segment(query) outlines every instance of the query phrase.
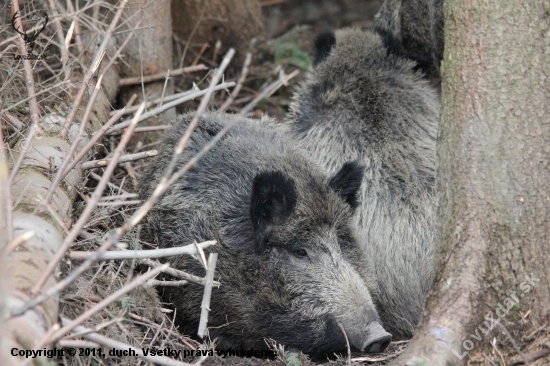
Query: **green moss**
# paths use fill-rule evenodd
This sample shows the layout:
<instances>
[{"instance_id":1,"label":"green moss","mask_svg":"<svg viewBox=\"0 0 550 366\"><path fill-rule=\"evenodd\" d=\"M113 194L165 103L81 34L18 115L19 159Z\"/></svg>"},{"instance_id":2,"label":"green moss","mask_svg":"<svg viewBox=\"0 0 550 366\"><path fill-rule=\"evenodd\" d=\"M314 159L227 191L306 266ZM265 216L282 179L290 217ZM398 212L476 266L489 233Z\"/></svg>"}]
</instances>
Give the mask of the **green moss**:
<instances>
[{"instance_id":1,"label":"green moss","mask_svg":"<svg viewBox=\"0 0 550 366\"><path fill-rule=\"evenodd\" d=\"M300 359L300 354L295 352L289 352L286 356L286 365L289 366L301 366Z\"/></svg>"},{"instance_id":2,"label":"green moss","mask_svg":"<svg viewBox=\"0 0 550 366\"><path fill-rule=\"evenodd\" d=\"M303 70L308 70L310 63L310 59L308 54L300 49L300 48L297 44L293 43L284 42L279 45L275 51L274 57L276 63L291 63L297 66Z\"/></svg>"}]
</instances>

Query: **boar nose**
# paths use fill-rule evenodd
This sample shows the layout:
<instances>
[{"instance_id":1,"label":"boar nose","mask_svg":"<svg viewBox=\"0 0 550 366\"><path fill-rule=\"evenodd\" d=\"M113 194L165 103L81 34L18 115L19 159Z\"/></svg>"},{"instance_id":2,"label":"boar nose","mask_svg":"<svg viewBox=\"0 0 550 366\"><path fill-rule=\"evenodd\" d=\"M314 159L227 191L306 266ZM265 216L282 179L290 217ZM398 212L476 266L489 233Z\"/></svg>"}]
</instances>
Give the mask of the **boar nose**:
<instances>
[{"instance_id":1,"label":"boar nose","mask_svg":"<svg viewBox=\"0 0 550 366\"><path fill-rule=\"evenodd\" d=\"M363 344L361 350L368 353L378 353L382 352L387 348L391 341L392 335L384 330L384 329L378 322L374 322L369 325L369 329L368 338Z\"/></svg>"},{"instance_id":2,"label":"boar nose","mask_svg":"<svg viewBox=\"0 0 550 366\"><path fill-rule=\"evenodd\" d=\"M384 352L390 343L392 338L391 334L386 334L388 335L383 336L369 344L365 344L365 352L370 353L379 353Z\"/></svg>"}]
</instances>

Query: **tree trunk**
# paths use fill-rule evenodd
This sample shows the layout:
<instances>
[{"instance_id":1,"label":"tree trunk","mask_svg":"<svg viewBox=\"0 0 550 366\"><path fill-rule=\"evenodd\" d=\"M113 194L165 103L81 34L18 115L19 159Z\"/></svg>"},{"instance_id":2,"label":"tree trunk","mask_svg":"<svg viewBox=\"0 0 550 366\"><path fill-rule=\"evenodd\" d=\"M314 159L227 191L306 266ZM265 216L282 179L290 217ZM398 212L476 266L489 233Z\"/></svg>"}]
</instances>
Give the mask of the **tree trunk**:
<instances>
[{"instance_id":1,"label":"tree trunk","mask_svg":"<svg viewBox=\"0 0 550 366\"><path fill-rule=\"evenodd\" d=\"M222 56L230 48L234 48L236 52L232 65L240 70L251 40L264 34L264 29L261 16L261 8L258 0L181 0L172 2L173 30L176 35L183 40L199 47L207 43L213 51L217 40L221 41L221 50L217 55ZM192 57L188 51L186 60L191 61Z\"/></svg>"},{"instance_id":2,"label":"tree trunk","mask_svg":"<svg viewBox=\"0 0 550 366\"><path fill-rule=\"evenodd\" d=\"M423 318L411 343L393 365L435 365L464 364L472 350L490 346L490 340L498 333L493 330L497 320L501 323L527 319L532 327L548 325L550 309L550 122L550 32L549 21L550 3L545 0L532 0L511 3L489 2L478 0L445 2L445 49L442 70L442 112L438 146L439 223L438 228L439 249L434 282Z\"/></svg>"},{"instance_id":3,"label":"tree trunk","mask_svg":"<svg viewBox=\"0 0 550 366\"><path fill-rule=\"evenodd\" d=\"M136 28L137 23L140 22L139 28L145 28L136 31L137 33L130 41L124 50L125 62L127 66L122 69L122 77L136 77L147 76L166 72L173 69L172 44L172 29L171 2L167 0L129 0L124 15L129 20L125 28L130 29ZM135 103L141 102L144 97L150 100L159 98L163 96L173 95L174 91L173 76L165 83L165 79L144 83L143 89L141 84L123 87L120 93L120 102L124 105L135 93L138 97ZM160 114L159 118L151 118L141 124L144 126L150 126L170 123L176 116L175 107ZM161 132L148 132L148 137L154 142L161 134ZM120 45L127 36L127 33L122 33L117 37Z\"/></svg>"}]
</instances>

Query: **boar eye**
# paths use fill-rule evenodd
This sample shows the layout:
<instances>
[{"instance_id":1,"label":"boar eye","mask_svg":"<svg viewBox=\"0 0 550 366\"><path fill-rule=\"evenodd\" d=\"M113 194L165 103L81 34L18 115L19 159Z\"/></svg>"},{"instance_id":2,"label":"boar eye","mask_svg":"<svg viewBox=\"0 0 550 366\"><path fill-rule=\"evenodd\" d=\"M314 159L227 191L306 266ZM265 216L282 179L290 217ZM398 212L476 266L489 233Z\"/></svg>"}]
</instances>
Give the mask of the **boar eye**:
<instances>
[{"instance_id":1,"label":"boar eye","mask_svg":"<svg viewBox=\"0 0 550 366\"><path fill-rule=\"evenodd\" d=\"M304 259L308 257L308 255L305 249L295 249L293 253L297 258Z\"/></svg>"}]
</instances>

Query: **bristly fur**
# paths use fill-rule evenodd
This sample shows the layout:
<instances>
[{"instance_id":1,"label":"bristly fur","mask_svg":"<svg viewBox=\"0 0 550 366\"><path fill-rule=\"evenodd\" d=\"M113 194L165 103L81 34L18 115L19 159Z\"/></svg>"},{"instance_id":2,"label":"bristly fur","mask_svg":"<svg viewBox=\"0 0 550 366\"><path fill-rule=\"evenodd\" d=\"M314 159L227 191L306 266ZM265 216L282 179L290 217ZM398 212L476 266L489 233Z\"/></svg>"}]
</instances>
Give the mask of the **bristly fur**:
<instances>
[{"instance_id":1,"label":"bristly fur","mask_svg":"<svg viewBox=\"0 0 550 366\"><path fill-rule=\"evenodd\" d=\"M389 54L381 36L375 32L352 29L336 31L336 43L327 57L313 69L295 94L286 126L297 140L296 145L306 149L309 156L317 161L329 175L335 174L345 162L359 160L365 167L365 174L361 185L355 217L359 241L368 260L367 267L375 277L380 291L373 298L387 330L398 338L410 337L420 317L432 280L432 263L434 248L435 213L437 204L435 194L435 147L440 105L436 90L415 67L415 61Z\"/></svg>"},{"instance_id":2,"label":"bristly fur","mask_svg":"<svg viewBox=\"0 0 550 366\"><path fill-rule=\"evenodd\" d=\"M222 286L213 289L209 316L210 338L218 340L220 348L266 348L264 338L271 338L286 346L300 349L314 358L346 350L346 340L338 325L342 323L351 345L361 350L373 339L385 344L390 335L379 326L380 320L371 298L378 290L355 239L352 223L352 209L347 202L354 202L362 172L355 164L344 165L330 178L293 146L280 125L264 118L261 122L246 120L237 124L185 175L170 188L144 220L142 234L145 239L164 248L215 239L219 243L205 251L219 253L215 276ZM163 299L177 308L177 323L186 334L197 334L204 287L191 283L184 288L160 288ZM148 166L141 181L140 194L145 199L154 190L170 160L174 148L193 116L188 114L178 119L177 124L166 133L157 155ZM207 113L192 134L189 145L177 162L178 168L191 159L229 121L230 115L219 113ZM205 272L203 266L189 255L170 259L172 266L200 276ZM380 329L376 335L372 329Z\"/></svg>"},{"instance_id":3,"label":"bristly fur","mask_svg":"<svg viewBox=\"0 0 550 366\"><path fill-rule=\"evenodd\" d=\"M388 30L377 25L374 29L382 38L383 43L386 48L388 55L392 55L396 57L402 56L402 51L401 40L396 33Z\"/></svg>"}]
</instances>

